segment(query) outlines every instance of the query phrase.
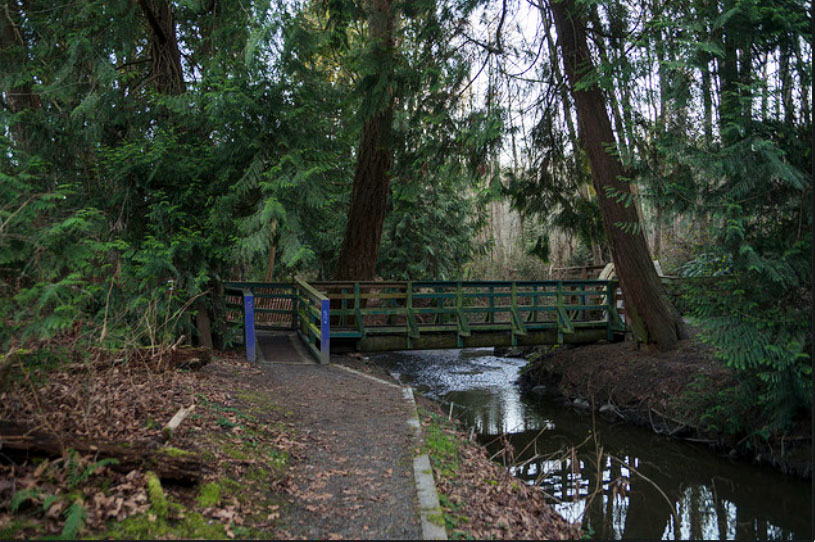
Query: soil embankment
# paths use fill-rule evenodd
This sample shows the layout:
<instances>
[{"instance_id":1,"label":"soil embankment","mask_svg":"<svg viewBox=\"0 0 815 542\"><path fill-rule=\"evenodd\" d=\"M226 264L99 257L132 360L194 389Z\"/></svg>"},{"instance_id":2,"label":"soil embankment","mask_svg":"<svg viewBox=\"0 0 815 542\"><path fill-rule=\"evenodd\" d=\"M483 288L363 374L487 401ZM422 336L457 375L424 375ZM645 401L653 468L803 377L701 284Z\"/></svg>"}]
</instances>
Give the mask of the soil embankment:
<instances>
[{"instance_id":1,"label":"soil embankment","mask_svg":"<svg viewBox=\"0 0 815 542\"><path fill-rule=\"evenodd\" d=\"M810 422L804 419L791 431L783 435L771 435L768 439L757 436L762 427L763 420L755 419L756 427L738 430L728 429L726 424L737 415L744 417L751 407L747 402L736 399L739 380L737 373L715 361L711 347L695 339L683 340L679 348L670 352L655 353L639 351L632 342L556 348L547 352L535 351L526 355L531 360L518 382L523 390L538 394L554 394L573 404L576 408L593 409L602 415L649 427L658 433L708 444L731 453L773 466L786 473L809 478L812 472Z\"/></svg>"}]
</instances>

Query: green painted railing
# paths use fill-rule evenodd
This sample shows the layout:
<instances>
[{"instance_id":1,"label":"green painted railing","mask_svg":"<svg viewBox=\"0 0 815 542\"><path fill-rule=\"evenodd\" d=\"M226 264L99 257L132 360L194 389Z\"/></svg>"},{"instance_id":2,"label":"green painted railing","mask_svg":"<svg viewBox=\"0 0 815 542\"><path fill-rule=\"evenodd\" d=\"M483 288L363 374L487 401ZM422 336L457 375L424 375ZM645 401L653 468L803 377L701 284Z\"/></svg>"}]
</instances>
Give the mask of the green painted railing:
<instances>
[{"instance_id":1,"label":"green painted railing","mask_svg":"<svg viewBox=\"0 0 815 542\"><path fill-rule=\"evenodd\" d=\"M319 361L328 363L331 339L354 340L364 347L372 337L402 337L391 344L413 349L414 343L428 344L427 337L446 333L454 346L463 347L470 337L492 333L515 346L521 337L533 336L524 340L541 340L544 332L552 343L563 344L573 334L589 331L593 341L604 337L611 340L626 329L616 309L616 282L600 280L520 281L421 281L387 282L307 282L298 280L293 283L227 283L227 292L251 292L257 299L254 310L261 326L265 315L271 314L278 318L290 318L285 323L279 320L273 328L294 329ZM227 307L243 309L245 327L249 325L245 305L232 301ZM274 299L270 308L263 305L265 299Z\"/></svg>"},{"instance_id":2,"label":"green painted railing","mask_svg":"<svg viewBox=\"0 0 815 542\"><path fill-rule=\"evenodd\" d=\"M464 338L483 331L509 331L514 338L535 330L557 329L559 343L563 343L563 334L574 333L576 329L605 327L609 341L625 328L615 308L616 282L595 280L563 280L559 281L452 281L364 282L312 282L312 286L332 300L332 337L361 339L373 334L405 334L414 340L423 333L457 331L460 346Z\"/></svg>"},{"instance_id":3,"label":"green painted railing","mask_svg":"<svg viewBox=\"0 0 815 542\"><path fill-rule=\"evenodd\" d=\"M321 363L330 363L330 300L311 285L297 278L294 284L295 298L295 313L296 317L295 328L303 341Z\"/></svg>"}]
</instances>

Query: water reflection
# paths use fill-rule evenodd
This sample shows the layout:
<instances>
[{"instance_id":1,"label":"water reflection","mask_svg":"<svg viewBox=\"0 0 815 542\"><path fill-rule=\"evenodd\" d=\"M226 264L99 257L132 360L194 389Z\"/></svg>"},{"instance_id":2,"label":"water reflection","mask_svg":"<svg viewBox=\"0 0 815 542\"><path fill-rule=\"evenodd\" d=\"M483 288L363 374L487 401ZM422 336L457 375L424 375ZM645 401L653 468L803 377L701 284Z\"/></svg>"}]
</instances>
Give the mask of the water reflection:
<instances>
[{"instance_id":1,"label":"water reflection","mask_svg":"<svg viewBox=\"0 0 815 542\"><path fill-rule=\"evenodd\" d=\"M808 538L811 531L811 493L807 482L723 456L703 447L659 437L646 430L619 423L608 423L554 401L521 395L513 384L524 360L491 356L491 349L387 353L374 356L373 360L388 367L399 378L448 406L452 403L454 415L479 434L479 439L495 455L504 447L500 437L506 433L514 451L512 473L527 483L539 486L550 498L553 506L570 521L580 521L596 539L670 539L751 540ZM569 450L582 444L574 454ZM594 423L596 440L591 436Z\"/></svg>"}]
</instances>

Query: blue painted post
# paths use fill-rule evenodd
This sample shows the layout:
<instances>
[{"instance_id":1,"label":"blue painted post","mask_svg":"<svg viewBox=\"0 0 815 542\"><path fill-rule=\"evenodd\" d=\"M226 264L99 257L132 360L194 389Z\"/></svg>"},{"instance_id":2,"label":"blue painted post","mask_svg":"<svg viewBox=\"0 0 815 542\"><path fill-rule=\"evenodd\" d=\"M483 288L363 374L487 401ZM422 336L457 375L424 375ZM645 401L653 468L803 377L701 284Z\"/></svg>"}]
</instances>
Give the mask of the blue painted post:
<instances>
[{"instance_id":1,"label":"blue painted post","mask_svg":"<svg viewBox=\"0 0 815 542\"><path fill-rule=\"evenodd\" d=\"M614 295L614 289L610 280L606 284L606 303L607 325L607 339L610 343L613 339L613 331L612 327L613 323L611 308L615 304Z\"/></svg>"},{"instance_id":2,"label":"blue painted post","mask_svg":"<svg viewBox=\"0 0 815 542\"><path fill-rule=\"evenodd\" d=\"M322 364L326 364L330 362L330 299L321 299L321 331L320 362Z\"/></svg>"},{"instance_id":3,"label":"blue painted post","mask_svg":"<svg viewBox=\"0 0 815 542\"><path fill-rule=\"evenodd\" d=\"M243 290L244 308L244 320L245 340L246 356L249 361L256 362L255 333L254 302L254 296L250 289Z\"/></svg>"}]
</instances>

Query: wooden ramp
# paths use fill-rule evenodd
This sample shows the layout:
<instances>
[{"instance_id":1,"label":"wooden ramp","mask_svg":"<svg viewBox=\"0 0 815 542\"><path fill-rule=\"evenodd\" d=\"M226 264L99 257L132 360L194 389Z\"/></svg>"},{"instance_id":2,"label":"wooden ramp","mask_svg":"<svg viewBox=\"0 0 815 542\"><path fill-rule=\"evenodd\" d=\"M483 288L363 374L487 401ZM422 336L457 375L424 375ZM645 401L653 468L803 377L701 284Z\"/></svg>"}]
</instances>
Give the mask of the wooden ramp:
<instances>
[{"instance_id":1,"label":"wooden ramp","mask_svg":"<svg viewBox=\"0 0 815 542\"><path fill-rule=\"evenodd\" d=\"M302 344L296 332L290 331L269 331L259 330L256 334L258 358L267 363L306 364L313 364L315 359L308 353Z\"/></svg>"}]
</instances>

